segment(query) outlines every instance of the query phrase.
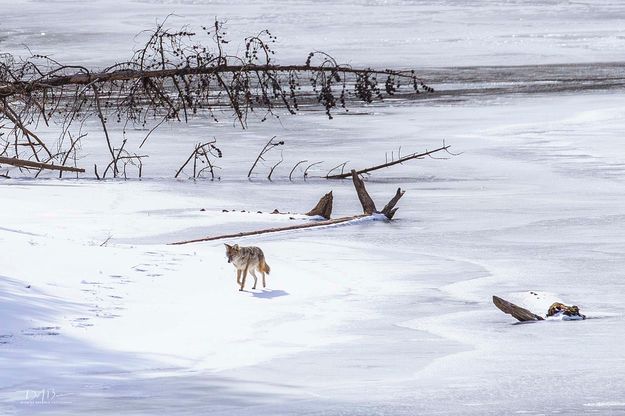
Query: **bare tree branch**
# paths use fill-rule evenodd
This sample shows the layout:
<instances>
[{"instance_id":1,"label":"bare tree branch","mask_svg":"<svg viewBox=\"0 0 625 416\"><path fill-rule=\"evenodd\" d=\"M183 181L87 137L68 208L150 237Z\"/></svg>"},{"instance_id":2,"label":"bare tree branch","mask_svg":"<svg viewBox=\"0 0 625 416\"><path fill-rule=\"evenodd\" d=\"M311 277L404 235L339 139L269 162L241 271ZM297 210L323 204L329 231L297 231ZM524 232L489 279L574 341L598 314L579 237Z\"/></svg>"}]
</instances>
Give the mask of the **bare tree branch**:
<instances>
[{"instance_id":1,"label":"bare tree branch","mask_svg":"<svg viewBox=\"0 0 625 416\"><path fill-rule=\"evenodd\" d=\"M26 160L20 160L22 159L4 157L0 156L0 163L20 167L34 169L44 169L62 171L85 173L85 170L81 168L77 168L69 166L56 165L45 163Z\"/></svg>"},{"instance_id":2,"label":"bare tree branch","mask_svg":"<svg viewBox=\"0 0 625 416\"><path fill-rule=\"evenodd\" d=\"M400 164L409 160L415 159L419 159L437 152L446 151L450 148L450 145L443 144L443 146L439 148L421 153L415 153L403 157L393 161L356 171L357 174L359 175L371 172L377 170ZM344 173L333 175L326 175L325 179L345 179L353 175L351 172L349 173Z\"/></svg>"},{"instance_id":3,"label":"bare tree branch","mask_svg":"<svg viewBox=\"0 0 625 416\"><path fill-rule=\"evenodd\" d=\"M263 157L265 154L275 147L279 146L284 145L284 141L274 142L273 141L276 137L277 136L273 136L266 144L260 152L257 157L253 164L248 172L248 173L247 177L250 178L253 171L259 161L260 160L264 160Z\"/></svg>"},{"instance_id":4,"label":"bare tree branch","mask_svg":"<svg viewBox=\"0 0 625 416\"><path fill-rule=\"evenodd\" d=\"M289 174L289 179L291 182L292 178L292 175L295 170L300 164L308 162L308 160L301 160L296 163L292 169Z\"/></svg>"}]
</instances>

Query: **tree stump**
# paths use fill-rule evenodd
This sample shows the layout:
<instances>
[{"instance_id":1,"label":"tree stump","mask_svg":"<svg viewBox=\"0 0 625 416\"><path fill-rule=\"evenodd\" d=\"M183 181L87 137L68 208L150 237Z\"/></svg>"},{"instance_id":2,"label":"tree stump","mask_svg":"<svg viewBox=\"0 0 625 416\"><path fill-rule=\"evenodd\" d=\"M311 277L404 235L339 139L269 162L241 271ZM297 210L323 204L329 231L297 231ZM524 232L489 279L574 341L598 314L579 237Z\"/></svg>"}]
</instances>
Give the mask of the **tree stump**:
<instances>
[{"instance_id":1,"label":"tree stump","mask_svg":"<svg viewBox=\"0 0 625 416\"><path fill-rule=\"evenodd\" d=\"M305 214L309 216L321 216L326 219L330 219L332 211L333 203L333 195L331 190L330 192L326 194L322 197L314 208Z\"/></svg>"},{"instance_id":2,"label":"tree stump","mask_svg":"<svg viewBox=\"0 0 625 416\"><path fill-rule=\"evenodd\" d=\"M395 213L398 209L399 208L394 208L397 203L402 196L404 195L405 191L402 191L401 188L398 188L395 195L385 206L381 212L383 214L389 219L392 219Z\"/></svg>"}]
</instances>

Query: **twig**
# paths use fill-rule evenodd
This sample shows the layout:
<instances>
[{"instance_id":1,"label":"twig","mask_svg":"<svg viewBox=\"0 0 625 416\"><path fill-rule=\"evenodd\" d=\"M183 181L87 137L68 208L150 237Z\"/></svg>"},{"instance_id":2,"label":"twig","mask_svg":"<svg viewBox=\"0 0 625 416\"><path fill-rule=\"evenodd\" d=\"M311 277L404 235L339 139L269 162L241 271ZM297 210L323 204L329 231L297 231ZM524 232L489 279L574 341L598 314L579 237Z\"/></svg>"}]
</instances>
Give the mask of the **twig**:
<instances>
[{"instance_id":1,"label":"twig","mask_svg":"<svg viewBox=\"0 0 625 416\"><path fill-rule=\"evenodd\" d=\"M308 160L302 160L298 162L297 162L292 169L289 174L289 179L291 182L292 178L292 175L295 170L300 164L308 162Z\"/></svg>"},{"instance_id":2,"label":"twig","mask_svg":"<svg viewBox=\"0 0 625 416\"><path fill-rule=\"evenodd\" d=\"M263 155L269 151L273 148L277 146L284 145L284 141L273 143L273 140L278 136L273 136L266 144L260 152L257 157L250 169L248 173L247 177L250 178L253 170L256 166L258 162L262 159Z\"/></svg>"},{"instance_id":3,"label":"twig","mask_svg":"<svg viewBox=\"0 0 625 416\"><path fill-rule=\"evenodd\" d=\"M320 164L324 162L322 161L318 161L320 162L316 162L309 165L307 167L304 171L303 176L305 180L308 176L308 170L312 167Z\"/></svg>"},{"instance_id":4,"label":"twig","mask_svg":"<svg viewBox=\"0 0 625 416\"><path fill-rule=\"evenodd\" d=\"M329 170L326 175L327 176L333 171L339 168L340 166L341 170L341 172L342 174L346 165L349 161L347 161L340 164L338 165Z\"/></svg>"},{"instance_id":5,"label":"twig","mask_svg":"<svg viewBox=\"0 0 625 416\"><path fill-rule=\"evenodd\" d=\"M276 167L282 163L284 159L283 160L283 155L281 151L281 160L279 161L271 168L267 178L270 182L271 181L271 177Z\"/></svg>"},{"instance_id":6,"label":"twig","mask_svg":"<svg viewBox=\"0 0 625 416\"><path fill-rule=\"evenodd\" d=\"M101 108L99 95L97 86L93 83L92 88L94 95L94 101L95 101L98 118L100 119L102 127L106 140L108 148L112 158L112 162L114 165L113 174L116 178L118 171L116 163L116 158L110 139L106 125L105 119ZM105 178L108 166L103 175Z\"/></svg>"},{"instance_id":7,"label":"twig","mask_svg":"<svg viewBox=\"0 0 625 416\"><path fill-rule=\"evenodd\" d=\"M161 124L167 120L167 117L165 117L149 131L139 146L140 149L145 143L150 136Z\"/></svg>"},{"instance_id":8,"label":"twig","mask_svg":"<svg viewBox=\"0 0 625 416\"><path fill-rule=\"evenodd\" d=\"M199 177L200 173L205 170L205 168L201 169L198 173L196 167L197 161L200 156L204 156L204 159L208 165L208 167L210 170L212 178L214 179L214 166L209 159L208 154L213 154L210 149L212 148L217 151L217 157L221 157L221 152L218 148L213 145L216 143L216 139L213 139L212 141L204 143L200 143L195 146L194 150L187 159L178 170L175 175L176 179L192 159L194 160L193 178Z\"/></svg>"}]
</instances>

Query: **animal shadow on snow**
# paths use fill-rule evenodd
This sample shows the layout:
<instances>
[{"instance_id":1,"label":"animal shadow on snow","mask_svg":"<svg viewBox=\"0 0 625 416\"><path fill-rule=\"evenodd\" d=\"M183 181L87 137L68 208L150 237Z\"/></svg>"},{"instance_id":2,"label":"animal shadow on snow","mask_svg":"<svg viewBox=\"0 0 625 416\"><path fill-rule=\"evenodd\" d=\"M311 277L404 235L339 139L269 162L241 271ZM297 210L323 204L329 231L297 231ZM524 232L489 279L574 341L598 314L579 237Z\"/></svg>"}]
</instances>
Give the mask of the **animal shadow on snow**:
<instances>
[{"instance_id":1,"label":"animal shadow on snow","mask_svg":"<svg viewBox=\"0 0 625 416\"><path fill-rule=\"evenodd\" d=\"M289 293L283 290L264 290L261 292L251 292L254 297L266 299L270 299L289 295Z\"/></svg>"}]
</instances>

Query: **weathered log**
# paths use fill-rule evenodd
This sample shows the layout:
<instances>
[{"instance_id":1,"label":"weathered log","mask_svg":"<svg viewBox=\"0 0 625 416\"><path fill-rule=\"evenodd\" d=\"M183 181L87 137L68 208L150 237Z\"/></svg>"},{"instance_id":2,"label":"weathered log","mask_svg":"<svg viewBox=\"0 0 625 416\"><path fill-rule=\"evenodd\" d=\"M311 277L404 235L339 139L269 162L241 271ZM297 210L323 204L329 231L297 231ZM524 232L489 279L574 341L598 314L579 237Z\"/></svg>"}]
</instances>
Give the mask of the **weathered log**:
<instances>
[{"instance_id":1,"label":"weathered log","mask_svg":"<svg viewBox=\"0 0 625 416\"><path fill-rule=\"evenodd\" d=\"M236 238L255 235L302 229L321 227L330 225L334 225L366 217L369 215L358 215L314 222L283 227L272 228L253 231L243 232L237 233L206 237L192 240L188 240L171 243L168 245L180 245L199 242Z\"/></svg>"},{"instance_id":2,"label":"weathered log","mask_svg":"<svg viewBox=\"0 0 625 416\"><path fill-rule=\"evenodd\" d=\"M429 151L417 154L417 153L405 156L394 161L374 166L364 169L356 171L358 175L385 168L408 161L414 159L419 159L441 151L447 151L451 145L443 145L442 147ZM349 173L344 173L333 175L328 175L324 177L327 179L345 179L353 175L351 172Z\"/></svg>"},{"instance_id":3,"label":"weathered log","mask_svg":"<svg viewBox=\"0 0 625 416\"><path fill-rule=\"evenodd\" d=\"M495 306L505 313L511 315L518 320L522 322L531 321L544 320L544 318L538 315L537 315L526 309L518 306L514 304L496 296L493 296L492 299Z\"/></svg>"},{"instance_id":4,"label":"weathered log","mask_svg":"<svg viewBox=\"0 0 625 416\"><path fill-rule=\"evenodd\" d=\"M331 190L330 192L326 194L322 197L314 208L305 214L309 216L321 216L327 219L330 219L332 211L333 205L333 195Z\"/></svg>"},{"instance_id":5,"label":"weathered log","mask_svg":"<svg viewBox=\"0 0 625 416\"><path fill-rule=\"evenodd\" d=\"M5 164L26 168L41 169L74 172L84 173L85 169L73 167L61 165L55 165L47 163L30 161L21 159L4 157L0 157L0 164L4 163Z\"/></svg>"},{"instance_id":6,"label":"weathered log","mask_svg":"<svg viewBox=\"0 0 625 416\"><path fill-rule=\"evenodd\" d=\"M374 202L368 193L365 187L363 180L359 176L356 170L351 170L352 179L360 202L362 206L364 214L370 215L377 211L376 207Z\"/></svg>"},{"instance_id":7,"label":"weathered log","mask_svg":"<svg viewBox=\"0 0 625 416\"><path fill-rule=\"evenodd\" d=\"M333 196L331 191L322 197L314 208L305 215L321 215L328 219L324 220L289 226L273 228L207 237L170 243L170 245L179 245L200 242L227 239L293 230L313 228L344 223L361 218L370 217L376 214L384 214L390 221L397 210L395 206L404 193L399 187L395 195L384 208L382 212L378 212L372 199L369 195L362 180L358 175L355 170L352 170L353 181L364 212L363 214L333 219L329 219L331 213Z\"/></svg>"},{"instance_id":8,"label":"weathered log","mask_svg":"<svg viewBox=\"0 0 625 416\"><path fill-rule=\"evenodd\" d=\"M395 195L385 206L382 211L377 211L375 204L365 188L364 181L359 176L357 170L352 170L351 173L354 185L359 199L363 208L363 212L368 215L379 213L385 215L390 221L398 209L395 206L399 200L404 194L406 192L398 188Z\"/></svg>"}]
</instances>

